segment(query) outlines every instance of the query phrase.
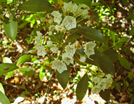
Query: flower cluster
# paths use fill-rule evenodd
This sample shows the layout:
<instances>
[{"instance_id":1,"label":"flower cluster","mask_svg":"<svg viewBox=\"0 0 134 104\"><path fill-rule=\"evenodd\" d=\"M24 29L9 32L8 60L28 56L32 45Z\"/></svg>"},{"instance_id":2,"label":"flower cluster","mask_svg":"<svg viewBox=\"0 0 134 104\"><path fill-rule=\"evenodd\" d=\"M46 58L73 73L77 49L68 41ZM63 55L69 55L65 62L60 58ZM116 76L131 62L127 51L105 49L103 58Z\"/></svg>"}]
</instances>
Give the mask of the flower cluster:
<instances>
[{"instance_id":1,"label":"flower cluster","mask_svg":"<svg viewBox=\"0 0 134 104\"><path fill-rule=\"evenodd\" d=\"M105 78L104 74L100 75L102 76L96 76L92 78L92 82L96 85L91 89L91 93L98 93L102 90L105 91L103 90L108 89L112 82L113 81L112 76L111 74L107 74Z\"/></svg>"},{"instance_id":2,"label":"flower cluster","mask_svg":"<svg viewBox=\"0 0 134 104\"><path fill-rule=\"evenodd\" d=\"M85 55L81 55L80 57L80 61L83 62L87 61L86 60L86 58L88 58L95 53L94 50L94 49L96 45L94 42L84 42L85 45L83 46L81 46L79 41L74 42L67 44L63 46L61 44L57 43L56 44L57 40L53 40L56 39L58 33L64 34L63 38L64 36L65 38L66 34L70 33L70 30L76 28L79 22L82 20L89 18L90 16L88 12L89 8L87 5L83 4L76 5L78 4L71 2L68 3L64 2L64 4L62 8L63 13L58 11L54 11L48 15L52 18L48 20L48 24L49 24L47 27L48 33L47 31L48 37L45 41L47 42L40 41L43 40L43 36L42 35L38 30L37 35L35 38L36 43L37 43L35 47L37 50L37 55L42 56L44 57L49 49L52 53L57 55L59 57L51 62L52 66L52 69L56 69L59 73L61 73L66 70L67 70L67 65L74 64L74 55L77 49L79 49L83 48L85 53ZM58 52L59 49L60 55ZM51 38L53 37L54 39ZM61 49L63 50L60 50Z\"/></svg>"}]
</instances>

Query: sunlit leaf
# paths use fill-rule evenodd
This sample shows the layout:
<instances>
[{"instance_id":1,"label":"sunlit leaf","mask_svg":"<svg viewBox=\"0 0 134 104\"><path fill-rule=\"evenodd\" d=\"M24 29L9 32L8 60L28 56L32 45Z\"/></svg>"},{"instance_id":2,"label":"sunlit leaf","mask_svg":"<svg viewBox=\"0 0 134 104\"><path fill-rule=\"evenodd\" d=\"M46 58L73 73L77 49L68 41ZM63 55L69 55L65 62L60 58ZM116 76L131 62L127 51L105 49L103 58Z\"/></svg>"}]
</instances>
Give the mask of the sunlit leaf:
<instances>
[{"instance_id":1,"label":"sunlit leaf","mask_svg":"<svg viewBox=\"0 0 134 104\"><path fill-rule=\"evenodd\" d=\"M31 56L29 55L24 55L22 56L18 59L16 66L17 65L18 66L19 65L24 62L25 62L31 58Z\"/></svg>"},{"instance_id":2,"label":"sunlit leaf","mask_svg":"<svg viewBox=\"0 0 134 104\"><path fill-rule=\"evenodd\" d=\"M20 9L33 12L38 12L49 11L50 12L56 10L56 8L55 8L46 0L29 0L25 2L19 6Z\"/></svg>"},{"instance_id":3,"label":"sunlit leaf","mask_svg":"<svg viewBox=\"0 0 134 104\"><path fill-rule=\"evenodd\" d=\"M27 76L34 75L35 74L35 70L34 72L31 68L20 68L19 71L25 75L29 75Z\"/></svg>"},{"instance_id":4,"label":"sunlit leaf","mask_svg":"<svg viewBox=\"0 0 134 104\"><path fill-rule=\"evenodd\" d=\"M14 73L14 71L9 72L5 77L5 81L6 80L11 77Z\"/></svg>"},{"instance_id":5,"label":"sunlit leaf","mask_svg":"<svg viewBox=\"0 0 134 104\"><path fill-rule=\"evenodd\" d=\"M4 95L5 93L5 91L3 86L0 82L0 90Z\"/></svg>"},{"instance_id":6,"label":"sunlit leaf","mask_svg":"<svg viewBox=\"0 0 134 104\"><path fill-rule=\"evenodd\" d=\"M10 104L10 103L7 97L0 91L0 103L5 104Z\"/></svg>"},{"instance_id":7,"label":"sunlit leaf","mask_svg":"<svg viewBox=\"0 0 134 104\"><path fill-rule=\"evenodd\" d=\"M0 65L0 75L6 74L6 73L16 69L18 68L15 64L9 63L3 63L1 64Z\"/></svg>"},{"instance_id":8,"label":"sunlit leaf","mask_svg":"<svg viewBox=\"0 0 134 104\"><path fill-rule=\"evenodd\" d=\"M119 61L123 67L129 70L130 70L130 64L127 59L126 59L123 57L120 56L118 57Z\"/></svg>"},{"instance_id":9,"label":"sunlit leaf","mask_svg":"<svg viewBox=\"0 0 134 104\"><path fill-rule=\"evenodd\" d=\"M59 82L61 86L65 89L67 85L69 79L70 73L70 68L67 69L69 70L66 70L60 74L57 70L56 73L56 75Z\"/></svg>"},{"instance_id":10,"label":"sunlit leaf","mask_svg":"<svg viewBox=\"0 0 134 104\"><path fill-rule=\"evenodd\" d=\"M16 21L14 16L13 15L12 13L9 19L9 20L8 24L7 22L3 22L4 29L7 36L13 41L14 41L17 35L18 25L17 21Z\"/></svg>"},{"instance_id":11,"label":"sunlit leaf","mask_svg":"<svg viewBox=\"0 0 134 104\"><path fill-rule=\"evenodd\" d=\"M81 79L78 84L76 89L76 93L77 99L81 101L84 97L86 93L88 86L88 77L87 72Z\"/></svg>"}]
</instances>

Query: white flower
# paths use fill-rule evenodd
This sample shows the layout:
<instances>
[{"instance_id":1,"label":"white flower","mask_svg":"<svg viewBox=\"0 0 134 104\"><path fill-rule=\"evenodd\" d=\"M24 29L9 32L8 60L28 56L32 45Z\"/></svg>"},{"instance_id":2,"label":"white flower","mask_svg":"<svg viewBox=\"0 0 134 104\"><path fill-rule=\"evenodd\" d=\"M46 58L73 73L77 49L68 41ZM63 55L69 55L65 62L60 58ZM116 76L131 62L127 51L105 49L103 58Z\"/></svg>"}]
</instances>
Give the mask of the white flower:
<instances>
[{"instance_id":1,"label":"white flower","mask_svg":"<svg viewBox=\"0 0 134 104\"><path fill-rule=\"evenodd\" d=\"M54 22L58 23L59 25L62 19L62 17L60 16L62 16L60 12L58 11L54 11L50 14L54 16Z\"/></svg>"},{"instance_id":2,"label":"white flower","mask_svg":"<svg viewBox=\"0 0 134 104\"><path fill-rule=\"evenodd\" d=\"M76 28L76 18L75 18L71 16L65 16L65 17L62 23L66 28L68 30L73 29L71 28Z\"/></svg>"},{"instance_id":3,"label":"white flower","mask_svg":"<svg viewBox=\"0 0 134 104\"><path fill-rule=\"evenodd\" d=\"M46 48L40 44L38 44L34 47L37 49L37 55L39 56L43 56L43 58L46 54Z\"/></svg>"},{"instance_id":4,"label":"white flower","mask_svg":"<svg viewBox=\"0 0 134 104\"><path fill-rule=\"evenodd\" d=\"M84 51L85 53L88 57L89 59L90 55L96 54L94 52L94 48L96 45L96 44L92 42L89 42L85 44Z\"/></svg>"},{"instance_id":5,"label":"white flower","mask_svg":"<svg viewBox=\"0 0 134 104\"><path fill-rule=\"evenodd\" d=\"M86 60L86 56L81 56L80 59L81 62L85 62Z\"/></svg>"},{"instance_id":6,"label":"white flower","mask_svg":"<svg viewBox=\"0 0 134 104\"><path fill-rule=\"evenodd\" d=\"M42 33L39 31L36 32L37 34L36 38L35 36L35 40L38 44L42 38Z\"/></svg>"},{"instance_id":7,"label":"white flower","mask_svg":"<svg viewBox=\"0 0 134 104\"><path fill-rule=\"evenodd\" d=\"M63 54L62 55L62 59L68 66L71 62L73 65L74 61L73 57L67 55L69 54L65 53Z\"/></svg>"},{"instance_id":8,"label":"white flower","mask_svg":"<svg viewBox=\"0 0 134 104\"><path fill-rule=\"evenodd\" d=\"M52 69L56 69L59 73L61 73L66 70L67 70L67 66L66 66L64 62L63 64L63 62L58 60L54 60L53 62L52 60Z\"/></svg>"},{"instance_id":9,"label":"white flower","mask_svg":"<svg viewBox=\"0 0 134 104\"><path fill-rule=\"evenodd\" d=\"M80 43L77 41L73 44L76 49L80 49L81 47Z\"/></svg>"},{"instance_id":10,"label":"white flower","mask_svg":"<svg viewBox=\"0 0 134 104\"><path fill-rule=\"evenodd\" d=\"M105 91L104 90L109 88L109 83L107 79L101 79L101 80L98 84L98 85L101 89L101 90Z\"/></svg>"},{"instance_id":11,"label":"white flower","mask_svg":"<svg viewBox=\"0 0 134 104\"><path fill-rule=\"evenodd\" d=\"M86 9L82 11L81 16L85 19L89 18L89 15L87 14L89 14L87 9Z\"/></svg>"},{"instance_id":12,"label":"white flower","mask_svg":"<svg viewBox=\"0 0 134 104\"><path fill-rule=\"evenodd\" d=\"M66 53L70 56L73 56L74 55L76 50L74 46L75 45L67 45L65 48Z\"/></svg>"},{"instance_id":13,"label":"white flower","mask_svg":"<svg viewBox=\"0 0 134 104\"><path fill-rule=\"evenodd\" d=\"M47 41L47 45L48 47L52 47L53 45L52 41Z\"/></svg>"},{"instance_id":14,"label":"white flower","mask_svg":"<svg viewBox=\"0 0 134 104\"><path fill-rule=\"evenodd\" d=\"M71 1L68 3L64 2L64 6L62 7L64 7L63 11L65 12L63 13L70 12L71 12L72 8L73 5Z\"/></svg>"},{"instance_id":15,"label":"white flower","mask_svg":"<svg viewBox=\"0 0 134 104\"><path fill-rule=\"evenodd\" d=\"M49 31L53 31L55 29L55 25L50 25L49 27Z\"/></svg>"},{"instance_id":16,"label":"white flower","mask_svg":"<svg viewBox=\"0 0 134 104\"><path fill-rule=\"evenodd\" d=\"M92 80L95 84L99 83L101 80L101 78L99 77L93 77Z\"/></svg>"},{"instance_id":17,"label":"white flower","mask_svg":"<svg viewBox=\"0 0 134 104\"><path fill-rule=\"evenodd\" d=\"M55 46L53 47L50 48L50 49L53 53L57 53L58 52L58 48Z\"/></svg>"},{"instance_id":18,"label":"white flower","mask_svg":"<svg viewBox=\"0 0 134 104\"><path fill-rule=\"evenodd\" d=\"M56 25L55 28L59 34L60 31L60 33L64 32L65 34L66 30L65 27L62 25Z\"/></svg>"},{"instance_id":19,"label":"white flower","mask_svg":"<svg viewBox=\"0 0 134 104\"><path fill-rule=\"evenodd\" d=\"M97 93L99 93L101 90L99 86L96 86L92 88L91 91L92 94Z\"/></svg>"},{"instance_id":20,"label":"white flower","mask_svg":"<svg viewBox=\"0 0 134 104\"><path fill-rule=\"evenodd\" d=\"M50 32L47 32L48 35L52 35L52 31L48 31Z\"/></svg>"}]
</instances>

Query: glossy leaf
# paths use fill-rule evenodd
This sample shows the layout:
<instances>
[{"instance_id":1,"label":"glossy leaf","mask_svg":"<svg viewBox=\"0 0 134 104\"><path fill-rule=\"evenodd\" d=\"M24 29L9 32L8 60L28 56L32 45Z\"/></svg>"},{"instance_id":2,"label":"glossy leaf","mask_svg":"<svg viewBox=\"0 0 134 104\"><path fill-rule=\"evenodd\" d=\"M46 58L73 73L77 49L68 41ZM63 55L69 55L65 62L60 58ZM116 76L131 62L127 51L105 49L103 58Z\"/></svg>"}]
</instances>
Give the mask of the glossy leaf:
<instances>
[{"instance_id":1,"label":"glossy leaf","mask_svg":"<svg viewBox=\"0 0 134 104\"><path fill-rule=\"evenodd\" d=\"M34 12L40 12L49 11L50 12L56 10L56 8L55 8L46 0L31 0L27 1L22 4L21 4L19 8L23 10Z\"/></svg>"},{"instance_id":2,"label":"glossy leaf","mask_svg":"<svg viewBox=\"0 0 134 104\"><path fill-rule=\"evenodd\" d=\"M10 103L7 97L0 91L0 102L3 104L10 104Z\"/></svg>"},{"instance_id":3,"label":"glossy leaf","mask_svg":"<svg viewBox=\"0 0 134 104\"><path fill-rule=\"evenodd\" d=\"M113 75L115 74L115 69L113 63L110 59L109 57L104 54L99 52L100 51L95 51L95 54L91 56L90 56L92 60L88 59L85 61L90 64L96 65L101 68L102 71L103 69L104 73L109 73Z\"/></svg>"},{"instance_id":4,"label":"glossy leaf","mask_svg":"<svg viewBox=\"0 0 134 104\"><path fill-rule=\"evenodd\" d=\"M73 33L67 37L66 42L66 43L75 41L76 39L80 38L80 34L79 36L77 33Z\"/></svg>"},{"instance_id":5,"label":"glossy leaf","mask_svg":"<svg viewBox=\"0 0 134 104\"><path fill-rule=\"evenodd\" d=\"M108 56L111 61L114 62L118 60L118 54L115 50L109 49L103 52L103 53Z\"/></svg>"},{"instance_id":6,"label":"glossy leaf","mask_svg":"<svg viewBox=\"0 0 134 104\"><path fill-rule=\"evenodd\" d=\"M8 22L3 22L4 29L7 36L13 41L14 41L17 35L18 25L17 21L16 21L14 16L13 15L12 13L11 15Z\"/></svg>"},{"instance_id":7,"label":"glossy leaf","mask_svg":"<svg viewBox=\"0 0 134 104\"><path fill-rule=\"evenodd\" d=\"M22 56L18 59L16 66L17 64L17 66L20 65L22 63L26 62L27 60L31 58L30 55L24 55Z\"/></svg>"},{"instance_id":8,"label":"glossy leaf","mask_svg":"<svg viewBox=\"0 0 134 104\"><path fill-rule=\"evenodd\" d=\"M14 70L18 68L15 64L9 63L3 63L1 64L0 65L0 76Z\"/></svg>"},{"instance_id":9,"label":"glossy leaf","mask_svg":"<svg viewBox=\"0 0 134 104\"><path fill-rule=\"evenodd\" d=\"M2 84L0 82L0 90L4 95L5 93L4 88Z\"/></svg>"},{"instance_id":10,"label":"glossy leaf","mask_svg":"<svg viewBox=\"0 0 134 104\"><path fill-rule=\"evenodd\" d=\"M9 72L5 77L5 81L6 80L11 77L14 73L14 71Z\"/></svg>"},{"instance_id":11,"label":"glossy leaf","mask_svg":"<svg viewBox=\"0 0 134 104\"><path fill-rule=\"evenodd\" d=\"M63 88L65 89L67 85L69 79L70 73L70 68L67 70L66 70L60 74L57 70L56 73L56 74L58 81Z\"/></svg>"},{"instance_id":12,"label":"glossy leaf","mask_svg":"<svg viewBox=\"0 0 134 104\"><path fill-rule=\"evenodd\" d=\"M100 67L105 73L109 73L110 74L115 75L115 69L113 63L109 58L109 57L104 54L100 53L97 53L97 56L99 61Z\"/></svg>"},{"instance_id":13,"label":"glossy leaf","mask_svg":"<svg viewBox=\"0 0 134 104\"><path fill-rule=\"evenodd\" d=\"M119 61L123 67L129 70L130 70L130 64L127 59L126 59L123 57L120 56L118 57Z\"/></svg>"},{"instance_id":14,"label":"glossy leaf","mask_svg":"<svg viewBox=\"0 0 134 104\"><path fill-rule=\"evenodd\" d=\"M75 29L75 32L80 35L82 35L86 38L92 40L101 41L99 42L104 42L105 43L106 42L104 37L101 32L97 30L90 27L79 27Z\"/></svg>"},{"instance_id":15,"label":"glossy leaf","mask_svg":"<svg viewBox=\"0 0 134 104\"><path fill-rule=\"evenodd\" d=\"M72 0L79 4L85 4L89 6L90 7L92 2L90 1L92 0Z\"/></svg>"},{"instance_id":16,"label":"glossy leaf","mask_svg":"<svg viewBox=\"0 0 134 104\"><path fill-rule=\"evenodd\" d=\"M110 97L110 90L108 89L103 90L105 91L101 90L102 91L98 94L106 101L109 101Z\"/></svg>"},{"instance_id":17,"label":"glossy leaf","mask_svg":"<svg viewBox=\"0 0 134 104\"><path fill-rule=\"evenodd\" d=\"M87 72L81 79L78 84L76 89L76 93L77 99L81 101L84 97L86 93L88 86L88 77Z\"/></svg>"},{"instance_id":18,"label":"glossy leaf","mask_svg":"<svg viewBox=\"0 0 134 104\"><path fill-rule=\"evenodd\" d=\"M36 73L30 68L22 68L18 70L25 75L31 76L29 75L34 75Z\"/></svg>"},{"instance_id":19,"label":"glossy leaf","mask_svg":"<svg viewBox=\"0 0 134 104\"><path fill-rule=\"evenodd\" d=\"M132 12L131 12L127 18L128 19L134 20L134 11Z\"/></svg>"}]
</instances>

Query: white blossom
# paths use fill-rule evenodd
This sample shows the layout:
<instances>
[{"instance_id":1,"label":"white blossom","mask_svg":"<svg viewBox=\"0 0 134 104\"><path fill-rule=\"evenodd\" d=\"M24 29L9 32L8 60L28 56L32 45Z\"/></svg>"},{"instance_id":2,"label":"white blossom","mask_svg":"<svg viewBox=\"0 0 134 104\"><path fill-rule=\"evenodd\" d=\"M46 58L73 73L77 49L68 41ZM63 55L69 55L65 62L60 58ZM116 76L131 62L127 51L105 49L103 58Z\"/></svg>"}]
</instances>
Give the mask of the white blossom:
<instances>
[{"instance_id":1,"label":"white blossom","mask_svg":"<svg viewBox=\"0 0 134 104\"><path fill-rule=\"evenodd\" d=\"M65 50L68 55L69 56L73 56L74 55L76 50L74 46L75 45L67 45L65 48Z\"/></svg>"},{"instance_id":2,"label":"white blossom","mask_svg":"<svg viewBox=\"0 0 134 104\"><path fill-rule=\"evenodd\" d=\"M43 58L46 54L46 48L40 44L38 44L34 47L37 49L37 55L39 56L43 56Z\"/></svg>"},{"instance_id":3,"label":"white blossom","mask_svg":"<svg viewBox=\"0 0 134 104\"><path fill-rule=\"evenodd\" d=\"M42 38L42 33L39 31L36 32L37 34L36 38L35 36L35 40L38 44Z\"/></svg>"},{"instance_id":4,"label":"white blossom","mask_svg":"<svg viewBox=\"0 0 134 104\"><path fill-rule=\"evenodd\" d=\"M97 93L99 93L101 90L99 86L94 86L91 90L91 92L92 94Z\"/></svg>"},{"instance_id":5,"label":"white blossom","mask_svg":"<svg viewBox=\"0 0 134 104\"><path fill-rule=\"evenodd\" d=\"M77 41L73 44L74 46L74 48L79 49L81 48L81 46L79 42Z\"/></svg>"},{"instance_id":6,"label":"white blossom","mask_svg":"<svg viewBox=\"0 0 134 104\"><path fill-rule=\"evenodd\" d=\"M52 35L52 31L48 31L50 32L47 32L48 35Z\"/></svg>"},{"instance_id":7,"label":"white blossom","mask_svg":"<svg viewBox=\"0 0 134 104\"><path fill-rule=\"evenodd\" d=\"M50 14L54 16L54 22L56 22L57 24L61 24L60 23L62 19L62 17L60 16L62 16L60 12L58 11L54 11Z\"/></svg>"},{"instance_id":8,"label":"white blossom","mask_svg":"<svg viewBox=\"0 0 134 104\"><path fill-rule=\"evenodd\" d=\"M50 25L49 27L49 31L54 31L55 29L55 25Z\"/></svg>"},{"instance_id":9,"label":"white blossom","mask_svg":"<svg viewBox=\"0 0 134 104\"><path fill-rule=\"evenodd\" d=\"M71 16L65 16L65 17L62 23L66 28L68 30L73 29L71 28L76 28L76 18L75 18Z\"/></svg>"},{"instance_id":10,"label":"white blossom","mask_svg":"<svg viewBox=\"0 0 134 104\"><path fill-rule=\"evenodd\" d=\"M65 34L66 30L65 27L62 25L56 25L55 28L59 34L60 31L60 33L64 32Z\"/></svg>"},{"instance_id":11,"label":"white blossom","mask_svg":"<svg viewBox=\"0 0 134 104\"><path fill-rule=\"evenodd\" d=\"M53 45L52 41L47 41L47 45L48 47L52 47Z\"/></svg>"},{"instance_id":12,"label":"white blossom","mask_svg":"<svg viewBox=\"0 0 134 104\"><path fill-rule=\"evenodd\" d=\"M81 56L80 59L81 62L85 62L86 60L86 56Z\"/></svg>"},{"instance_id":13,"label":"white blossom","mask_svg":"<svg viewBox=\"0 0 134 104\"><path fill-rule=\"evenodd\" d=\"M94 78L93 76L92 81L96 84L100 82L102 78L97 76L95 77Z\"/></svg>"},{"instance_id":14,"label":"white blossom","mask_svg":"<svg viewBox=\"0 0 134 104\"><path fill-rule=\"evenodd\" d=\"M71 62L73 65L74 61L73 57L70 56L69 57L67 53L63 53L62 56L62 61L64 61L68 66Z\"/></svg>"},{"instance_id":15,"label":"white blossom","mask_svg":"<svg viewBox=\"0 0 134 104\"><path fill-rule=\"evenodd\" d=\"M89 43L86 43L84 47L84 51L85 53L88 57L89 59L90 55L91 55L95 54L94 49L94 48L96 45L96 44L92 42L87 42Z\"/></svg>"},{"instance_id":16,"label":"white blossom","mask_svg":"<svg viewBox=\"0 0 134 104\"><path fill-rule=\"evenodd\" d=\"M65 65L66 64L59 60L55 60L53 61L52 62L52 69L56 69L59 73L61 73L66 70L67 70L67 66Z\"/></svg>"},{"instance_id":17,"label":"white blossom","mask_svg":"<svg viewBox=\"0 0 134 104\"><path fill-rule=\"evenodd\" d=\"M64 7L63 11L64 13L69 12L71 12L72 8L73 5L71 1L68 3L64 2L64 6L62 7Z\"/></svg>"},{"instance_id":18,"label":"white blossom","mask_svg":"<svg viewBox=\"0 0 134 104\"><path fill-rule=\"evenodd\" d=\"M58 52L58 48L55 46L51 47L50 49L53 53L57 53Z\"/></svg>"}]
</instances>

